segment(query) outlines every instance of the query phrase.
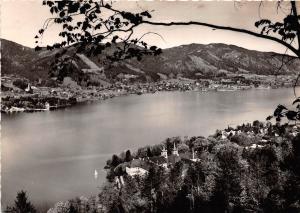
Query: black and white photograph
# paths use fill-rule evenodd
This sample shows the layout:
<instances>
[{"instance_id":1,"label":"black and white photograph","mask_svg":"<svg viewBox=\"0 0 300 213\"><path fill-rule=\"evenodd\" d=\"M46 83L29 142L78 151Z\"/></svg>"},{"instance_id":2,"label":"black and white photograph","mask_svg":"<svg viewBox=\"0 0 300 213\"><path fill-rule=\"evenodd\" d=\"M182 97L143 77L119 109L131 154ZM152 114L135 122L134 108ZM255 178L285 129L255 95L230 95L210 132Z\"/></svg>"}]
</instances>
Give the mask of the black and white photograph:
<instances>
[{"instance_id":1,"label":"black and white photograph","mask_svg":"<svg viewBox=\"0 0 300 213\"><path fill-rule=\"evenodd\" d=\"M118 0L1 0L1 40L1 197L0 212L7 213L300 213L300 0L257 1Z\"/></svg>"}]
</instances>

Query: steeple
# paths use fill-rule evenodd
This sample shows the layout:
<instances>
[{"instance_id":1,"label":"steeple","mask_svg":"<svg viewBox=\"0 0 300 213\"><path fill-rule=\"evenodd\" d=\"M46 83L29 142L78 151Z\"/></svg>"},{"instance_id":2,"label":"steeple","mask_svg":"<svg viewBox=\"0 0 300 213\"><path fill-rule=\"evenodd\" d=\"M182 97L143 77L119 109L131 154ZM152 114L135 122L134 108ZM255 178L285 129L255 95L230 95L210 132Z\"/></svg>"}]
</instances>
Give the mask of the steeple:
<instances>
[{"instance_id":1,"label":"steeple","mask_svg":"<svg viewBox=\"0 0 300 213\"><path fill-rule=\"evenodd\" d=\"M175 144L175 143L174 141L174 146L172 152L173 155L175 155L179 156L178 150Z\"/></svg>"},{"instance_id":2,"label":"steeple","mask_svg":"<svg viewBox=\"0 0 300 213\"><path fill-rule=\"evenodd\" d=\"M193 148L192 151L192 159L189 159L194 162L198 162L200 160L197 158L195 158L195 152Z\"/></svg>"},{"instance_id":3,"label":"steeple","mask_svg":"<svg viewBox=\"0 0 300 213\"><path fill-rule=\"evenodd\" d=\"M192 159L195 159L195 156L194 149L192 149Z\"/></svg>"},{"instance_id":4,"label":"steeple","mask_svg":"<svg viewBox=\"0 0 300 213\"><path fill-rule=\"evenodd\" d=\"M168 158L167 149L166 151L165 146L163 146L163 148L161 152L161 156L164 156L162 157Z\"/></svg>"}]
</instances>

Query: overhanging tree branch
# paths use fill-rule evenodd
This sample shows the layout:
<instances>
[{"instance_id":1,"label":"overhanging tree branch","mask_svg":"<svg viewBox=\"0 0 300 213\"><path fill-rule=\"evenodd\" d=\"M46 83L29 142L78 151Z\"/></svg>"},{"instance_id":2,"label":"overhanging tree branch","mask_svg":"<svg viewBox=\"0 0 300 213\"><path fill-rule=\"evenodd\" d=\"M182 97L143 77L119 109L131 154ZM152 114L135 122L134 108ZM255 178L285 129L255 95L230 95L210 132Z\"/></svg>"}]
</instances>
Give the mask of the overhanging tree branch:
<instances>
[{"instance_id":1,"label":"overhanging tree branch","mask_svg":"<svg viewBox=\"0 0 300 213\"><path fill-rule=\"evenodd\" d=\"M169 23L161 22L155 22L144 20L140 23L142 24L146 24L162 26L174 26L179 25L183 26L192 25L197 25L217 29L229 31L237 32L246 34L265 39L269 40L274 41L286 47L292 51L293 53L299 57L300 57L300 51L296 49L296 48L284 41L278 38L271 36L254 32L249 30L231 27L225 26L216 25L202 22L191 21L189 22L167 22Z\"/></svg>"},{"instance_id":2,"label":"overhanging tree branch","mask_svg":"<svg viewBox=\"0 0 300 213\"><path fill-rule=\"evenodd\" d=\"M297 35L298 47L300 50L300 25L298 19L296 19ZM296 3L295 1L291 1L291 9L293 13L294 16L297 17L298 17L297 9L296 7Z\"/></svg>"}]
</instances>

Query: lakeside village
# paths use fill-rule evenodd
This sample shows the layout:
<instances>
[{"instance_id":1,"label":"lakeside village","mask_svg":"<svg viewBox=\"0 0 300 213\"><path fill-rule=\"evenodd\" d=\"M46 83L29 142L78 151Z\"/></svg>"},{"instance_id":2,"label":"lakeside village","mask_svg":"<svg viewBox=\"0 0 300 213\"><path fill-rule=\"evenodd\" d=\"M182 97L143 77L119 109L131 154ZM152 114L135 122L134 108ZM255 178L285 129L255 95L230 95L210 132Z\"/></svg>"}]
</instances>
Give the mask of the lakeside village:
<instances>
[{"instance_id":1,"label":"lakeside village","mask_svg":"<svg viewBox=\"0 0 300 213\"><path fill-rule=\"evenodd\" d=\"M274 137L278 138L281 130L273 126L271 122L264 123L258 121L254 121L253 124L244 124L235 128L229 127L223 130L217 130L215 134L207 138L201 137L203 136L189 138L185 136L183 140L179 137L169 138L162 144L151 147L141 148L131 157L126 156L125 152L125 158L120 155L116 166L115 161L115 156L113 156L111 161L108 161L105 169L109 169L113 168L113 177L117 187L120 188L125 184L122 174L128 175L131 177L139 176L144 178L148 173L151 166L155 166L160 167L168 171L178 162L181 161L187 166L191 163L200 162L200 158L201 152L206 151L209 147L209 143L223 140L229 140L238 144L245 150L261 149L268 145L278 145ZM294 137L300 133L300 127L295 125L283 130L292 137ZM245 141L240 140L245 138ZM123 164L122 161L126 161Z\"/></svg>"},{"instance_id":2,"label":"lakeside village","mask_svg":"<svg viewBox=\"0 0 300 213\"><path fill-rule=\"evenodd\" d=\"M291 143L286 139L294 140L300 132L300 127L296 125L287 125L283 128L278 124L273 125L270 121L266 123L255 121L251 124L243 124L235 128L229 127L224 130L217 130L215 134L206 138L201 136L188 138L187 136L183 138L179 137L169 138L160 144L140 148L135 152L131 154L130 150L125 151L118 155L114 155L107 162L105 168L107 172L107 183L98 196L94 196L87 198L83 196L65 202L61 201L55 204L53 208L49 209L47 213L66 213L72 208L81 213L88 212L109 212L118 200L118 196L122 197L124 209L129 212L135 208L146 209L152 208L159 203L161 189L166 193L174 187L177 194L175 185L179 187L177 190L181 191L181 184L186 182L192 170L193 178L197 180L194 184L191 191L186 196L190 203L198 196L202 197L211 196L214 192L218 175L222 169L222 164L227 164L222 157L233 158L232 165L245 180L241 180L241 183L249 183L242 187L242 190L236 199L232 200L232 206L236 205L239 199L243 200L243 205L253 208L257 204L247 203L248 195L252 198L256 193L250 190L256 190L251 185L254 180L260 180L252 176L257 174L250 171L259 171L259 174L265 174L264 170L270 166L264 167L263 166L269 158L273 161L272 165L278 165L274 161L283 161L291 148ZM272 188L262 177L262 182L260 186L257 190L264 188L264 192L256 194L262 195L268 193ZM150 190L149 195L151 201L143 201L143 194L147 193L142 190ZM154 172L159 177L156 184ZM152 188L148 189L150 180ZM229 151L230 155L223 154ZM273 174L273 178L278 176ZM201 181L202 186L198 185ZM108 195L109 200L105 199ZM192 168L196 168L195 172ZM273 171L281 171L279 169ZM201 175L198 177L200 171Z\"/></svg>"},{"instance_id":3,"label":"lakeside village","mask_svg":"<svg viewBox=\"0 0 300 213\"><path fill-rule=\"evenodd\" d=\"M46 111L55 109L68 107L80 102L103 100L114 97L132 94L141 95L147 93L154 93L160 91L196 91L200 92L215 91L223 92L224 91L231 91L253 89L268 89L284 87L293 87L296 76L292 75L268 76L264 75L246 74L240 74L214 79L190 79L181 77L180 75L174 78L169 78L162 74L160 81L154 82L149 82L143 83L139 81L139 76L130 74L119 74L113 83L108 83L107 78L105 82L102 72L102 77L97 85L79 85L69 77L65 77L63 82L59 83L52 80L45 84L42 80L32 83L27 79L14 75L1 76L1 112L9 113L14 112L23 112Z\"/></svg>"}]
</instances>

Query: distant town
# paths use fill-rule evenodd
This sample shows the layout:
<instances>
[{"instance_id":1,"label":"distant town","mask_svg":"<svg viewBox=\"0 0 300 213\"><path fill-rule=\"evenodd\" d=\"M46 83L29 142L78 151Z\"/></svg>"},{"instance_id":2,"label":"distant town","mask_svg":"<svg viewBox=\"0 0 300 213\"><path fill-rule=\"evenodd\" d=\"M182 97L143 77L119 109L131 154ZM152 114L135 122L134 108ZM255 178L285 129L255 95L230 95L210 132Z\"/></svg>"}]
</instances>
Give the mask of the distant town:
<instances>
[{"instance_id":1,"label":"distant town","mask_svg":"<svg viewBox=\"0 0 300 213\"><path fill-rule=\"evenodd\" d=\"M277 75L235 74L226 74L221 77L207 78L191 79L177 75L172 78L162 75L160 80L156 82L140 82L137 75L120 73L114 83L107 83L100 85L80 86L69 77L65 77L63 82L60 84L53 80L46 83L41 80L38 82L31 82L26 78L15 75L6 75L1 77L1 96L2 100L1 107L1 112L9 113L10 112L24 112L44 111L68 107L80 102L103 100L114 97L132 94L141 95L147 93L152 93L164 91L195 91L199 92L216 91L221 92L254 89L273 89L285 87L293 87L297 75Z\"/></svg>"},{"instance_id":2,"label":"distant town","mask_svg":"<svg viewBox=\"0 0 300 213\"><path fill-rule=\"evenodd\" d=\"M3 51L3 61L1 81L1 113L44 111L68 107L80 102L103 100L114 97L132 94L141 95L147 93L153 93L163 91L193 91L200 92L215 91L222 92L253 89L273 89L285 87L293 87L297 78L297 73L299 66L297 61L282 66L282 56L278 54L253 51L231 45L219 44L211 44L207 45L195 44L184 45L164 50L161 56L146 58L140 62L133 60L119 62L109 67L105 65L105 58L98 59L82 54L76 53L70 68L71 72L61 72L53 68L54 55L52 51L45 50L38 52L13 42L2 39Z\"/></svg>"}]
</instances>

